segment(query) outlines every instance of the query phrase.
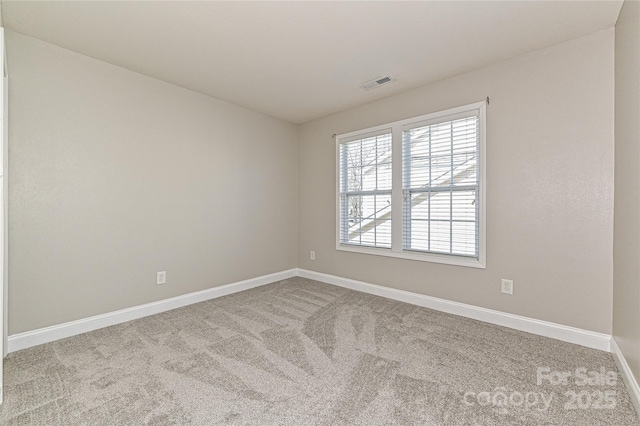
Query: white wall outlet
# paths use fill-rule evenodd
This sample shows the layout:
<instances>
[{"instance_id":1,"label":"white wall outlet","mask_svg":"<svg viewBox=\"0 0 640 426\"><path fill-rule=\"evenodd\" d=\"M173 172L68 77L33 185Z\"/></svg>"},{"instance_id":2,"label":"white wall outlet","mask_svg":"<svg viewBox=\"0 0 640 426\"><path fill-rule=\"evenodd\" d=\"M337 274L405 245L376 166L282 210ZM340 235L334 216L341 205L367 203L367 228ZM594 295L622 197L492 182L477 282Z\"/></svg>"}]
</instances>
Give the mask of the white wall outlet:
<instances>
[{"instance_id":1,"label":"white wall outlet","mask_svg":"<svg viewBox=\"0 0 640 426\"><path fill-rule=\"evenodd\" d=\"M501 292L503 293L512 295L513 293L513 280L502 279L501 282Z\"/></svg>"},{"instance_id":2,"label":"white wall outlet","mask_svg":"<svg viewBox=\"0 0 640 426\"><path fill-rule=\"evenodd\" d=\"M166 278L167 280L166 273L167 275L166 271L159 271L161 272L157 272L157 285L166 284Z\"/></svg>"},{"instance_id":3,"label":"white wall outlet","mask_svg":"<svg viewBox=\"0 0 640 426\"><path fill-rule=\"evenodd\" d=\"M310 251L310 260L315 260L315 251Z\"/></svg>"}]
</instances>

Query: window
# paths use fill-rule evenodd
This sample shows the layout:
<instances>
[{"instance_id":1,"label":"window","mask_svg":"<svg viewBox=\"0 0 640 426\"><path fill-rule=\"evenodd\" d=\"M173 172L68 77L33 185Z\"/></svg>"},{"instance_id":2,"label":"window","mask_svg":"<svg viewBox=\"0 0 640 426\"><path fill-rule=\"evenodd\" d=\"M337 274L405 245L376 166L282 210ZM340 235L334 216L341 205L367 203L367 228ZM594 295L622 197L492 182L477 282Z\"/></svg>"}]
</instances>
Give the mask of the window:
<instances>
[{"instance_id":1,"label":"window","mask_svg":"<svg viewBox=\"0 0 640 426\"><path fill-rule=\"evenodd\" d=\"M342 250L483 268L485 264L485 195L484 180L485 102L470 105L337 136L338 186L337 217L338 228L337 249Z\"/></svg>"}]
</instances>

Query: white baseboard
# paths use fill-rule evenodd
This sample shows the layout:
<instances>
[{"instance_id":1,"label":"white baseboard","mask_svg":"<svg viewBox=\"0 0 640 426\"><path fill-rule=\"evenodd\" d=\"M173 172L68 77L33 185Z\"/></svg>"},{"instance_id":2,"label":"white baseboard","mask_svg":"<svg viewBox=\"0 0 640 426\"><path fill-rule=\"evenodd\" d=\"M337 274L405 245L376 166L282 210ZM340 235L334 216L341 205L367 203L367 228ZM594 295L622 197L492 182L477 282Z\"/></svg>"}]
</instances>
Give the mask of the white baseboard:
<instances>
[{"instance_id":1,"label":"white baseboard","mask_svg":"<svg viewBox=\"0 0 640 426\"><path fill-rule=\"evenodd\" d=\"M12 352L45 343L166 311L245 290L296 276L307 278L346 288L437 310L568 342L596 349L607 351L611 350L611 336L604 334L479 307L367 283L322 273L301 269L292 269L180 296L91 317L9 336L8 341L8 351Z\"/></svg>"},{"instance_id":2,"label":"white baseboard","mask_svg":"<svg viewBox=\"0 0 640 426\"><path fill-rule=\"evenodd\" d=\"M614 358L622 375L629 392L633 404L636 410L636 414L640 417L640 386L629 366L614 337L611 338L611 351L614 355Z\"/></svg>"},{"instance_id":3,"label":"white baseboard","mask_svg":"<svg viewBox=\"0 0 640 426\"><path fill-rule=\"evenodd\" d=\"M192 304L216 298L293 277L297 275L297 269L284 271L208 289L150 303L103 314L52 326L12 335L8 337L8 351L12 352L105 327L118 324Z\"/></svg>"},{"instance_id":4,"label":"white baseboard","mask_svg":"<svg viewBox=\"0 0 640 426\"><path fill-rule=\"evenodd\" d=\"M437 310L502 326L592 348L609 352L611 336L606 334L594 332L564 325L465 304L405 291L317 272L302 269L298 269L297 275L303 277L354 290Z\"/></svg>"}]
</instances>

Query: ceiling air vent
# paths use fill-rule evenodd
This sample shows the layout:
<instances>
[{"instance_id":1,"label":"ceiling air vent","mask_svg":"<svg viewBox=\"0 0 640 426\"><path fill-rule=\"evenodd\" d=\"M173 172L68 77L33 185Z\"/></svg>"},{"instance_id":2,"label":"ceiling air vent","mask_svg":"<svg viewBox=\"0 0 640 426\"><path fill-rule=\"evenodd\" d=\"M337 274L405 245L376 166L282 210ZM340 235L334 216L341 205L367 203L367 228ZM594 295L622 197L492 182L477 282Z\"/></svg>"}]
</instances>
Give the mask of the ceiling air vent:
<instances>
[{"instance_id":1,"label":"ceiling air vent","mask_svg":"<svg viewBox=\"0 0 640 426\"><path fill-rule=\"evenodd\" d=\"M387 75L385 76L379 77L361 84L360 87L361 87L366 91L367 91L385 84L395 81L396 80L391 77Z\"/></svg>"}]
</instances>

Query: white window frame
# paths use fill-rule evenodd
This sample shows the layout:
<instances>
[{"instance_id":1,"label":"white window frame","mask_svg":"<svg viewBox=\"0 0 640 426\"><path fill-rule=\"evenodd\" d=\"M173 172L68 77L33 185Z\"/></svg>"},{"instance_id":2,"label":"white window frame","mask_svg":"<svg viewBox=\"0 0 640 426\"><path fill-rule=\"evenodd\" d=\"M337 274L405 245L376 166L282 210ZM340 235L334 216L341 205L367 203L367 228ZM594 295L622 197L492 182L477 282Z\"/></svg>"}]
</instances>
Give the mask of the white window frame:
<instances>
[{"instance_id":1,"label":"white window frame","mask_svg":"<svg viewBox=\"0 0 640 426\"><path fill-rule=\"evenodd\" d=\"M336 136L336 235L336 250L350 252L453 265L486 269L486 194L487 190L486 179L486 101L475 103L381 125ZM418 252L403 249L403 142L402 137L403 129L427 122L434 122L449 116L454 116L470 112L477 112L479 120L478 163L479 170L478 183L479 190L478 199L478 257L466 257L456 255ZM380 132L391 128L392 138L392 241L391 248L382 248L349 244L341 244L340 239L340 223L341 219L340 202L340 144L361 138L376 132Z\"/></svg>"}]
</instances>

